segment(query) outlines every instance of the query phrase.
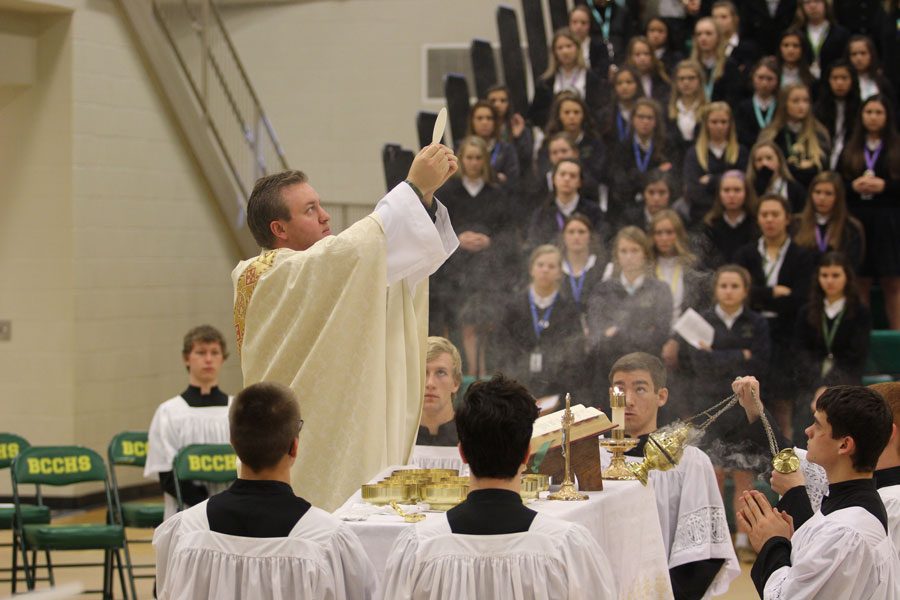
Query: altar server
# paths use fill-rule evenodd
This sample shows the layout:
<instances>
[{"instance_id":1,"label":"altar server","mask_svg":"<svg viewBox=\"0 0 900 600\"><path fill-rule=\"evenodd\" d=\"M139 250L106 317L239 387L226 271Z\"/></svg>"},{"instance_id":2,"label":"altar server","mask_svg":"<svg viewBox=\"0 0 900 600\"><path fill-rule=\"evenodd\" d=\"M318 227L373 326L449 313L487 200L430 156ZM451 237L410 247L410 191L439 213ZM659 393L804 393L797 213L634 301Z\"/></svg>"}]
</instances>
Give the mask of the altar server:
<instances>
[{"instance_id":1,"label":"altar server","mask_svg":"<svg viewBox=\"0 0 900 600\"><path fill-rule=\"evenodd\" d=\"M174 477L172 471L174 459L179 450L188 445L208 443L228 443L228 426L227 417L229 396L218 388L219 373L228 355L225 339L218 330L208 325L201 325L190 330L183 339L182 358L189 377L189 385L185 391L161 404L157 409L149 427L149 441L144 477L158 477L164 495L165 519L177 513L177 504ZM201 484L187 481L181 483L182 497L187 505L199 504L213 493L222 490L221 484Z\"/></svg>"},{"instance_id":2,"label":"altar server","mask_svg":"<svg viewBox=\"0 0 900 600\"><path fill-rule=\"evenodd\" d=\"M740 567L730 537L723 504L712 465L707 455L693 446L687 446L678 465L669 471L651 471L649 476L656 494L660 523L668 557L671 582L676 600L705 598L726 593L731 582L740 574ZM623 356L612 366L609 376L610 385L620 387L626 394L625 431L628 436L639 438L638 446L626 453L626 462L641 462L649 434L657 430L657 412L667 401L666 370L660 358L638 352ZM607 450L600 449L604 469L610 458Z\"/></svg>"},{"instance_id":3,"label":"altar server","mask_svg":"<svg viewBox=\"0 0 900 600\"><path fill-rule=\"evenodd\" d=\"M377 575L359 540L346 524L294 494L291 485L291 468L298 456L299 433L303 425L297 400L290 388L274 383L261 383L246 388L235 397L229 412L230 441L241 461L240 478L225 491L169 519L155 531L153 542L156 552L157 593L160 600L180 599L193 600L228 598L281 598L366 600L373 597L377 583Z\"/></svg>"},{"instance_id":4,"label":"altar server","mask_svg":"<svg viewBox=\"0 0 900 600\"><path fill-rule=\"evenodd\" d=\"M466 500L446 513L437 515L408 528L398 537L388 558L382 594L383 598L391 600L436 598L514 600L561 598L613 599L617 597L617 587L609 561L597 542L583 526L553 518L525 507L519 495L521 473L528 454L533 425L538 410L530 393L515 381L498 374L492 380L473 383L455 415L462 459L471 467L470 491Z\"/></svg>"},{"instance_id":5,"label":"altar server","mask_svg":"<svg viewBox=\"0 0 900 600\"><path fill-rule=\"evenodd\" d=\"M261 381L277 381L299 392L316 391L302 397L308 418L309 442L302 446L293 479L295 487L328 511L336 508L361 484L389 465L405 463L417 433L423 392L424 348L427 326L427 280L459 245L446 210L432 195L459 168L451 149L438 144L426 146L414 159L406 181L398 185L377 204L373 213L332 237L329 216L305 174L292 170L259 179L248 202L247 223L262 251L259 256L240 262L232 273L235 292L235 325L245 386ZM352 365L353 376L347 376L347 365Z\"/></svg>"},{"instance_id":6,"label":"altar server","mask_svg":"<svg viewBox=\"0 0 900 600\"><path fill-rule=\"evenodd\" d=\"M854 386L836 386L826 390L817 400L813 423L806 431L808 438L807 458L825 469L829 482L829 493L822 501L821 509L795 531L790 516L772 508L764 495L756 491L744 493L744 505L738 518L749 530L750 541L759 554L750 574L762 598L790 598L796 600L816 598L869 599L894 599L900 597L900 560L888 534L888 517L872 476L879 458L892 433L892 415L883 398L873 390Z\"/></svg>"}]
</instances>

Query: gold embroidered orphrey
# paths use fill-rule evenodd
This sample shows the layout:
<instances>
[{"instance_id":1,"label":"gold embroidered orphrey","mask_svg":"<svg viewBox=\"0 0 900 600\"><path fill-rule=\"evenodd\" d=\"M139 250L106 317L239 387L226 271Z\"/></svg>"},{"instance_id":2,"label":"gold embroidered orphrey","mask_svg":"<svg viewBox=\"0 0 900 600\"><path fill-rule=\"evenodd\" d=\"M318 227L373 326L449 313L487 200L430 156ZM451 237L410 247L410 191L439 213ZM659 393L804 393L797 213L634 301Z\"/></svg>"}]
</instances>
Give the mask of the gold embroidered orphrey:
<instances>
[{"instance_id":1,"label":"gold embroidered orphrey","mask_svg":"<svg viewBox=\"0 0 900 600\"><path fill-rule=\"evenodd\" d=\"M238 353L242 350L247 310L254 290L262 275L273 267L277 250L269 250L261 253L244 271L239 278L238 282L234 307L234 323L236 334Z\"/></svg>"}]
</instances>

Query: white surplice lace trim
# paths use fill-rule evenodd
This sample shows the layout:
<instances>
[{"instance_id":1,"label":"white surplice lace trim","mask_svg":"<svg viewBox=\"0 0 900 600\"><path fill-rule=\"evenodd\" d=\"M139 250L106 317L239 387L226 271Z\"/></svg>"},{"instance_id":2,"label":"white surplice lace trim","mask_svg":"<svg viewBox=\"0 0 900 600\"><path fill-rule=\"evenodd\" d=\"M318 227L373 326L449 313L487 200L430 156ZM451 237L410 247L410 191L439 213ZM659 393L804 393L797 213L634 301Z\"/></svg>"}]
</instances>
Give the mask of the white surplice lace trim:
<instances>
[{"instance_id":1,"label":"white surplice lace trim","mask_svg":"<svg viewBox=\"0 0 900 600\"><path fill-rule=\"evenodd\" d=\"M724 507L705 507L680 516L677 525L671 552L675 553L697 547L730 542L730 537Z\"/></svg>"},{"instance_id":2,"label":"white surplice lace trim","mask_svg":"<svg viewBox=\"0 0 900 600\"><path fill-rule=\"evenodd\" d=\"M823 468L818 465L811 463L804 458L800 462L800 467L805 478L805 485L812 509L814 513L820 509L822 498L828 493L828 483L826 474Z\"/></svg>"}]
</instances>

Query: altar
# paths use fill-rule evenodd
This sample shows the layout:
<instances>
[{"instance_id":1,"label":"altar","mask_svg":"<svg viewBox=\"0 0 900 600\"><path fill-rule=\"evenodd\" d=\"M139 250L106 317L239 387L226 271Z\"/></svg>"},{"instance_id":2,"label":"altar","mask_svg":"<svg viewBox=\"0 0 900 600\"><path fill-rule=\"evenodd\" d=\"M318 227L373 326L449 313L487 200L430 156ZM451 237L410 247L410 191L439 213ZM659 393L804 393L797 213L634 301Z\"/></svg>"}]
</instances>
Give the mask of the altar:
<instances>
[{"instance_id":1,"label":"altar","mask_svg":"<svg viewBox=\"0 0 900 600\"><path fill-rule=\"evenodd\" d=\"M532 501L527 506L538 512L583 525L594 537L606 553L616 577L621 599L672 598L667 559L657 513L656 501L652 486L645 487L636 481L604 481L604 491L588 492L588 501L573 502L551 501L546 499L547 492L543 492L540 499ZM377 572L383 573L388 555L396 538L404 528L413 526L395 514L373 514L362 520L348 520L347 523L360 539ZM362 502L361 494L358 490L333 514L339 518L355 518L359 511L353 509ZM392 467L375 477L372 482L379 481L400 467ZM425 513L427 519L436 513Z\"/></svg>"}]
</instances>

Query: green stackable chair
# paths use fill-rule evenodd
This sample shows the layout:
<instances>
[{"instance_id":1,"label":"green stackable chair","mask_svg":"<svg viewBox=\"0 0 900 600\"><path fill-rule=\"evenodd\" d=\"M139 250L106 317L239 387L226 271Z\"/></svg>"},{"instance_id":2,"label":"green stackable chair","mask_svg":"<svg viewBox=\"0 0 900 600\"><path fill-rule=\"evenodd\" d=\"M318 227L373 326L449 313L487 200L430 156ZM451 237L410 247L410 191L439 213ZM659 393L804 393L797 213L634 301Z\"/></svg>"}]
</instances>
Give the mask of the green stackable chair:
<instances>
[{"instance_id":1,"label":"green stackable chair","mask_svg":"<svg viewBox=\"0 0 900 600\"><path fill-rule=\"evenodd\" d=\"M230 444L194 444L182 448L173 460L173 471L175 483L177 505L179 512L185 508L181 490L181 481L200 481L208 483L228 483L237 479L236 461L237 457L233 448Z\"/></svg>"},{"instance_id":2,"label":"green stackable chair","mask_svg":"<svg viewBox=\"0 0 900 600\"><path fill-rule=\"evenodd\" d=\"M125 567L130 568L127 551L123 565L121 550L126 550L124 527L114 522L114 508L105 464L101 456L93 450L79 446L33 446L19 452L12 466L12 486L15 509L14 527L24 567L28 588L34 590L36 567L28 563L28 552L41 551L46 552L48 576L51 585L55 584L53 572L54 568L68 567L103 566L103 589L90 592L101 592L104 599L113 597L114 569L118 570L119 580L124 597L128 598L125 579ZM47 485L61 487L84 482L103 482L107 507L107 523L63 525L45 524L24 524L20 487L24 484L39 486ZM50 552L68 550L103 550L103 562L53 565ZM130 592L132 598L137 597L132 580ZM38 504L43 505L39 497Z\"/></svg>"},{"instance_id":3,"label":"green stackable chair","mask_svg":"<svg viewBox=\"0 0 900 600\"><path fill-rule=\"evenodd\" d=\"M18 564L18 549L20 545L13 525L15 514L15 504L6 505L0 503L0 530L12 530L12 540L10 544L2 543L0 547L11 547L11 568L0 568L0 572L4 575L4 579L0 579L0 583L11 583L11 593L16 594L20 571L23 573L24 582L24 567ZM31 446L23 437L10 433L0 433L0 470L10 468L15 458L21 451ZM50 510L45 506L41 505L39 485L36 489L38 504L22 504L22 518L26 524L50 524ZM36 563L37 554L33 551L32 558L32 565ZM9 578L5 577L6 573L9 573Z\"/></svg>"},{"instance_id":4,"label":"green stackable chair","mask_svg":"<svg viewBox=\"0 0 900 600\"><path fill-rule=\"evenodd\" d=\"M900 331L886 330L873 330L870 335L870 348L863 381L865 385L876 383L900 380Z\"/></svg>"},{"instance_id":5,"label":"green stackable chair","mask_svg":"<svg viewBox=\"0 0 900 600\"><path fill-rule=\"evenodd\" d=\"M127 528L154 529L161 524L164 518L164 504L160 502L121 502L116 471L117 466L143 468L146 462L148 435L147 431L125 431L114 436L108 445L108 458L110 477L116 516L116 522ZM130 544L152 544L152 538L128 539L126 530L126 544L125 549L130 566L129 577L133 579L154 579L155 563L136 564L131 562ZM149 573L143 572L135 575L134 571L150 569Z\"/></svg>"}]
</instances>

